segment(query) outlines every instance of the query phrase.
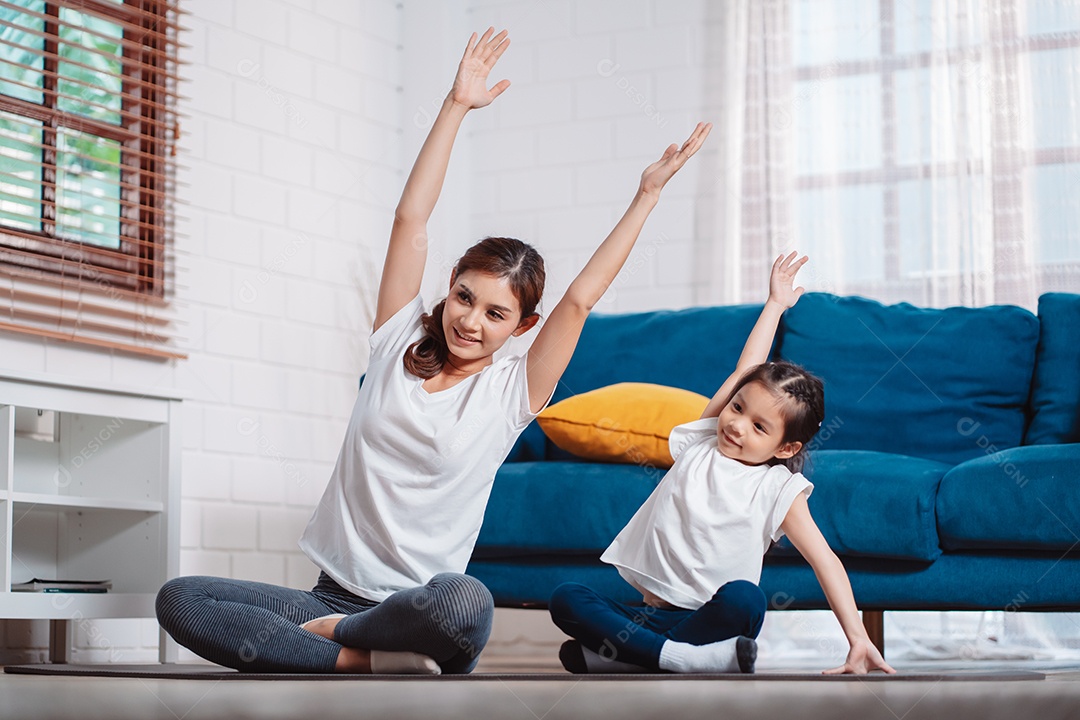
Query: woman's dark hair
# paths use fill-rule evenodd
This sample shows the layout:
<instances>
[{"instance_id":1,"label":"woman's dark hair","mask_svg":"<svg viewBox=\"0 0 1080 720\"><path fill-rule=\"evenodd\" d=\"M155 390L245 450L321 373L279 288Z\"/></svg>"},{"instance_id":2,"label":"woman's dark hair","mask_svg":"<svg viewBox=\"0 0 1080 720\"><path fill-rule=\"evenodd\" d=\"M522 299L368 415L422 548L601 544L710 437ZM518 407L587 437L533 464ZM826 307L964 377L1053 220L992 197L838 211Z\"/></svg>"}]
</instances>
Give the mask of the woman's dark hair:
<instances>
[{"instance_id":1,"label":"woman's dark hair","mask_svg":"<svg viewBox=\"0 0 1080 720\"><path fill-rule=\"evenodd\" d=\"M809 453L809 442L819 430L824 417L824 390L822 381L801 367L791 363L781 361L762 363L750 369L739 380L727 401L729 403L736 393L751 382L758 382L779 398L786 400L781 405L781 413L784 419L784 434L781 443L800 442L803 446L794 456L784 459L774 458L768 461L769 465L782 464L793 472L801 472L806 465Z\"/></svg>"},{"instance_id":2,"label":"woman's dark hair","mask_svg":"<svg viewBox=\"0 0 1080 720\"><path fill-rule=\"evenodd\" d=\"M513 238L501 237L487 237L469 248L456 264L454 270L457 277L468 271L478 271L507 281L521 308L521 319L533 316L543 294L546 276L543 259L531 245ZM433 309L431 313L422 315L421 322L426 335L408 348L403 358L405 368L415 376L425 379L433 377L441 371L447 359L449 351L442 324L442 318L446 300L442 299Z\"/></svg>"}]
</instances>

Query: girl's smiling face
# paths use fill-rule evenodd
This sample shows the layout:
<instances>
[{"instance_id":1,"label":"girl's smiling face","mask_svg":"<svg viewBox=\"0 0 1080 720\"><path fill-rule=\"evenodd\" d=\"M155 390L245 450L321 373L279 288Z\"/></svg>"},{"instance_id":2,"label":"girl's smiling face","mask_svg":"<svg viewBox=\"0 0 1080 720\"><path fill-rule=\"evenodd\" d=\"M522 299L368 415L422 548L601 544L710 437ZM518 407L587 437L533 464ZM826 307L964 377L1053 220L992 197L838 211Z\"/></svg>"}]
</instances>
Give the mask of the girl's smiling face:
<instances>
[{"instance_id":1,"label":"girl's smiling face","mask_svg":"<svg viewBox=\"0 0 1080 720\"><path fill-rule=\"evenodd\" d=\"M738 390L719 414L717 428L717 447L724 455L747 465L761 465L775 458L785 459L796 454L803 445L798 442L784 442L785 422L783 411L784 400L773 393L762 383L754 381L748 383Z\"/></svg>"},{"instance_id":2,"label":"girl's smiling face","mask_svg":"<svg viewBox=\"0 0 1080 720\"><path fill-rule=\"evenodd\" d=\"M467 271L459 275L452 275L450 287L443 313L442 322L448 348L453 356L466 362L489 358L496 351L503 346L509 337L519 335L532 326L528 319L522 320L519 301L515 296L508 281L482 272Z\"/></svg>"}]
</instances>

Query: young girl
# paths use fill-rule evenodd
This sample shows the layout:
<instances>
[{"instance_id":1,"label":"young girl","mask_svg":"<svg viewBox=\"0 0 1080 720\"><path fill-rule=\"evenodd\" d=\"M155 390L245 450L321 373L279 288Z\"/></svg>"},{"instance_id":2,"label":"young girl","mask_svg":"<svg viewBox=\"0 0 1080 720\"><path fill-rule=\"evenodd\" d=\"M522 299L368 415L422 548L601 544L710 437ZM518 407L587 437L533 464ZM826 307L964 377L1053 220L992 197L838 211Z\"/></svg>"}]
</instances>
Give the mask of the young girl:
<instances>
[{"instance_id":1,"label":"young girl","mask_svg":"<svg viewBox=\"0 0 1080 720\"><path fill-rule=\"evenodd\" d=\"M490 631L493 598L483 584L463 574L479 531L494 475L521 431L547 403L574 350L586 317L620 270L664 185L700 147L711 127L701 123L682 147L673 145L643 172L637 193L626 212L554 308L525 357L492 358L508 339L534 327L545 278L543 262L532 246L510 238L487 238L468 250L449 275L449 295L428 314L419 295L427 248L427 223L439 195L457 130L468 111L486 106L510 86L506 79L487 89L487 75L509 45L508 33L489 30L468 42L452 88L418 156L397 208L379 289L369 364L331 480L299 544L322 573L313 591L300 591L266 584L207 577L178 578L165 584L156 599L159 622L178 642L209 660L245 671L286 672L467 673L474 667Z\"/></svg>"},{"instance_id":2,"label":"young girl","mask_svg":"<svg viewBox=\"0 0 1080 720\"><path fill-rule=\"evenodd\" d=\"M570 672L753 672L757 652L756 641L768 603L757 584L768 545L785 534L811 565L851 645L845 664L826 673L864 673L874 669L894 672L871 643L861 623L846 572L812 520L806 501L813 487L801 473L808 445L824 418L824 395L821 381L792 363L765 363L781 314L796 303L804 288L792 289L793 279L807 258L779 256L772 267L769 298L749 337L734 372L718 390L698 420L674 428L668 441L675 463L658 486L601 557L642 594L645 607L633 607L608 599L577 583L566 583L555 589L549 605L553 622L573 638L560 649L560 660Z\"/></svg>"}]
</instances>

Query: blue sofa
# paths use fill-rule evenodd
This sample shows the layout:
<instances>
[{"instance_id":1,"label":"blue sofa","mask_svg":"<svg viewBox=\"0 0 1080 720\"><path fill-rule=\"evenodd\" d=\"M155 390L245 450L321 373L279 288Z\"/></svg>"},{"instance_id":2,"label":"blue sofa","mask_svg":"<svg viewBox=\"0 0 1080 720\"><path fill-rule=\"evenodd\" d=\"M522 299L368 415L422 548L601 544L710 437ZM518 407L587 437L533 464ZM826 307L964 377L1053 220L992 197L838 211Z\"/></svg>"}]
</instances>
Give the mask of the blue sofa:
<instances>
[{"instance_id":1,"label":"blue sofa","mask_svg":"<svg viewBox=\"0 0 1080 720\"><path fill-rule=\"evenodd\" d=\"M1053 293L1040 298L1037 316L1019 307L924 309L905 304L888 306L862 298L810 293L784 315L772 356L798 363L824 378L827 416L813 445L808 475L816 486L809 505L824 535L847 567L859 607L870 611L916 609L1078 610L1080 600L1080 295ZM624 601L640 601L640 595L597 558L662 478L662 469L582 461L552 446L535 423L526 430L496 477L481 533L468 571L490 587L499 606L543 607L558 583L577 580ZM552 401L626 380L681 387L710 397L730 371L762 307L747 305L589 317L577 350ZM760 583L774 609L826 609L828 605L810 567L783 541L768 554Z\"/></svg>"}]
</instances>

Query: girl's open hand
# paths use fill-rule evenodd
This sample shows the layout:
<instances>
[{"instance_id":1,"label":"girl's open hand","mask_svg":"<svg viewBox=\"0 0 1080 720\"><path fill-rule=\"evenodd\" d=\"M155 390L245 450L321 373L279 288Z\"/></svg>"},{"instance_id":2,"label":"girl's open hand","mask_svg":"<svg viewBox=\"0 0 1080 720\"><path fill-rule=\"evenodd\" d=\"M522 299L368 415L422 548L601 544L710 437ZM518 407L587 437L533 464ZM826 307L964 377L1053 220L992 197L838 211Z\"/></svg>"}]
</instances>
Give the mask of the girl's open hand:
<instances>
[{"instance_id":1,"label":"girl's open hand","mask_svg":"<svg viewBox=\"0 0 1080 720\"><path fill-rule=\"evenodd\" d=\"M681 148L674 144L670 145L665 151L661 159L647 167L642 174L640 188L643 193L658 194L670 178L694 155L704 142L712 128L712 123L698 123L692 134L685 142Z\"/></svg>"},{"instance_id":2,"label":"girl's open hand","mask_svg":"<svg viewBox=\"0 0 1080 720\"><path fill-rule=\"evenodd\" d=\"M492 68L510 44L507 31L503 30L492 38L495 29L491 27L477 40L476 32L471 35L458 69L449 97L454 103L469 109L484 107L489 104L510 86L510 80L503 79L489 90L487 86L487 78Z\"/></svg>"},{"instance_id":3,"label":"girl's open hand","mask_svg":"<svg viewBox=\"0 0 1080 720\"><path fill-rule=\"evenodd\" d=\"M876 647L868 640L858 641L852 644L844 665L823 671L825 675L844 674L865 674L874 670L880 670L888 674L892 674L896 672L884 659Z\"/></svg>"},{"instance_id":4,"label":"girl's open hand","mask_svg":"<svg viewBox=\"0 0 1080 720\"><path fill-rule=\"evenodd\" d=\"M794 306L805 291L804 287L793 287L795 277L800 268L808 261L808 257L804 256L796 261L797 252L793 252L786 257L781 254L773 264L770 277L770 289L769 300L778 303L786 309Z\"/></svg>"}]
</instances>

